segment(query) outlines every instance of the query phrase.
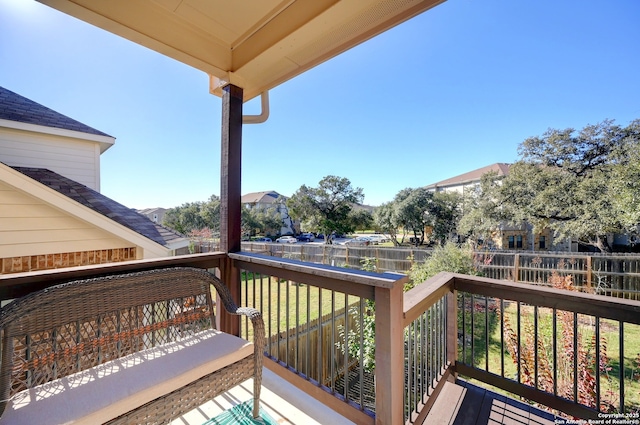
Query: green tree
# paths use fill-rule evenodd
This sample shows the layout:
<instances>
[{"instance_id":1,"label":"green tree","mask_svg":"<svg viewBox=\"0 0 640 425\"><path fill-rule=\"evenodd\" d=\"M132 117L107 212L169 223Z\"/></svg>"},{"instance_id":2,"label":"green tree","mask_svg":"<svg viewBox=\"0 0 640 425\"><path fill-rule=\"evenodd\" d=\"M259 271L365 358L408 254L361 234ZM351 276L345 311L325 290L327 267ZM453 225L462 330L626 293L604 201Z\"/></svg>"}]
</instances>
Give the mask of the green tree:
<instances>
[{"instance_id":1,"label":"green tree","mask_svg":"<svg viewBox=\"0 0 640 425\"><path fill-rule=\"evenodd\" d=\"M431 238L436 242L442 244L456 231L459 218L461 197L456 193L433 193L424 188L406 188L397 193L393 201L380 205L374 212L373 218L375 227L380 231L389 234L395 246L403 245L407 232L413 233L416 245L424 243L426 227L431 227L433 231ZM403 235L399 241L400 231Z\"/></svg>"},{"instance_id":2,"label":"green tree","mask_svg":"<svg viewBox=\"0 0 640 425\"><path fill-rule=\"evenodd\" d=\"M262 207L242 208L241 227L244 235L252 236L256 234L278 234L282 226L282 217L277 205L266 207Z\"/></svg>"},{"instance_id":3,"label":"green tree","mask_svg":"<svg viewBox=\"0 0 640 425\"><path fill-rule=\"evenodd\" d=\"M470 190L466 190L462 197L460 210L461 216L458 225L458 231L460 235L470 237L472 241L476 243L480 240L488 240L491 236L499 227L502 222L510 220L508 216L498 203L498 200L495 194L502 182L503 176L498 176L496 172L489 172L482 176L479 185Z\"/></svg>"},{"instance_id":4,"label":"green tree","mask_svg":"<svg viewBox=\"0 0 640 425\"><path fill-rule=\"evenodd\" d=\"M394 198L398 224L408 231L413 233L416 246L423 244L425 236L425 230L432 220L429 214L432 208L433 198L433 193L424 188L407 188L400 191Z\"/></svg>"},{"instance_id":5,"label":"green tree","mask_svg":"<svg viewBox=\"0 0 640 425\"><path fill-rule=\"evenodd\" d=\"M398 230L400 226L398 220L394 202L387 202L376 208L373 215L374 225L377 230L389 235L391 240L395 246L399 246L401 243L398 239Z\"/></svg>"},{"instance_id":6,"label":"green tree","mask_svg":"<svg viewBox=\"0 0 640 425\"><path fill-rule=\"evenodd\" d=\"M354 208L349 215L350 220L352 225L355 230L362 231L371 229L373 226L373 216L368 210L360 208Z\"/></svg>"},{"instance_id":7,"label":"green tree","mask_svg":"<svg viewBox=\"0 0 640 425\"><path fill-rule=\"evenodd\" d=\"M509 174L501 183L483 188L484 201L478 204L481 209L475 216L489 217L490 222L508 221L513 224L520 223L524 220L533 224L536 231L546 228L553 230L557 238L574 238L585 244L592 245L604 252L610 252L611 248L607 242L607 234L622 232L638 225L637 201L640 197L640 186L637 182L638 168L633 156L638 150L640 135L640 125L638 119L626 127L617 126L610 119L594 125L589 125L579 131L573 129L557 130L550 129L542 135L526 139L519 147L520 160L511 167Z\"/></svg>"},{"instance_id":8,"label":"green tree","mask_svg":"<svg viewBox=\"0 0 640 425\"><path fill-rule=\"evenodd\" d=\"M456 192L435 192L433 196L428 213L427 221L432 228L433 232L430 238L442 245L457 231L458 222L460 217L460 211L461 195Z\"/></svg>"},{"instance_id":9,"label":"green tree","mask_svg":"<svg viewBox=\"0 0 640 425\"><path fill-rule=\"evenodd\" d=\"M292 217L300 220L305 228L317 229L322 233L328 235L335 231L339 233L350 233L355 229L349 216L355 204L362 203L364 196L362 188L353 188L350 181L346 178L329 175L323 178L315 188L302 185L287 201L287 206ZM325 241L329 244L330 238L326 237Z\"/></svg>"},{"instance_id":10,"label":"green tree","mask_svg":"<svg viewBox=\"0 0 640 425\"><path fill-rule=\"evenodd\" d=\"M614 210L619 211L621 224L628 233L633 234L637 236L640 232L640 136L640 119L634 121L629 125L628 130L629 134L623 146L618 153L619 158L613 171L611 180L612 192L616 195L613 201L613 206Z\"/></svg>"},{"instance_id":11,"label":"green tree","mask_svg":"<svg viewBox=\"0 0 640 425\"><path fill-rule=\"evenodd\" d=\"M198 202L186 203L180 206L169 209L166 213L164 218L163 225L186 235L193 231L197 231L208 228L214 231L219 231L220 225L220 200L217 196L212 195L207 202Z\"/></svg>"}]
</instances>

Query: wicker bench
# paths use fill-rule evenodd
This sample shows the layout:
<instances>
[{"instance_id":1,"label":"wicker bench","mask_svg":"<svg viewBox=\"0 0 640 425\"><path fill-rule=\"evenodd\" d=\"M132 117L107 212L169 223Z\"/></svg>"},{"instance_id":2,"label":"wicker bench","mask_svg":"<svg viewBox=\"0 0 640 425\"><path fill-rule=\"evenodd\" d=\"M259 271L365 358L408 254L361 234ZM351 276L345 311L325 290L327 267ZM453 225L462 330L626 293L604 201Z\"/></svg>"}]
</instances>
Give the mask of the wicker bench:
<instances>
[{"instance_id":1,"label":"wicker bench","mask_svg":"<svg viewBox=\"0 0 640 425\"><path fill-rule=\"evenodd\" d=\"M186 268L171 268L75 281L30 294L7 305L0 313L2 352L0 371L0 424L46 424L69 423L152 424L169 422L249 378L254 377L254 416L258 413L264 346L264 323L258 310L237 307L224 284L206 270ZM253 343L216 330L211 288L216 290L227 312L249 316L253 326Z\"/></svg>"}]
</instances>

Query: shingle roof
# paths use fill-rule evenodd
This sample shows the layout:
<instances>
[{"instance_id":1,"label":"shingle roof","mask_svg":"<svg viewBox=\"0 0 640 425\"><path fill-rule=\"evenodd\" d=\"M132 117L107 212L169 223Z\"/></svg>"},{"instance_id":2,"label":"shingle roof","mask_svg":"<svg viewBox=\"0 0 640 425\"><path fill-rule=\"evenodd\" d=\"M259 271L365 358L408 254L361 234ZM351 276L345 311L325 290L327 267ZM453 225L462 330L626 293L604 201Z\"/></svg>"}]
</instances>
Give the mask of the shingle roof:
<instances>
[{"instance_id":1,"label":"shingle roof","mask_svg":"<svg viewBox=\"0 0 640 425\"><path fill-rule=\"evenodd\" d=\"M166 246L173 241L184 238L184 236L172 230L155 223L145 216L79 183L46 169L41 168L11 167L16 170L79 203L142 235L161 245Z\"/></svg>"},{"instance_id":2,"label":"shingle roof","mask_svg":"<svg viewBox=\"0 0 640 425\"><path fill-rule=\"evenodd\" d=\"M250 204L259 203L273 203L278 197L282 195L274 191L263 191L261 192L255 192L243 195L241 199L241 203L245 204L250 203Z\"/></svg>"},{"instance_id":3,"label":"shingle roof","mask_svg":"<svg viewBox=\"0 0 640 425\"><path fill-rule=\"evenodd\" d=\"M494 171L499 176L505 176L509 174L509 170L510 164L504 163L497 163L484 167L435 183L426 186L427 189L439 187L467 184L473 182L479 182L484 174Z\"/></svg>"},{"instance_id":4,"label":"shingle roof","mask_svg":"<svg viewBox=\"0 0 640 425\"><path fill-rule=\"evenodd\" d=\"M103 136L112 137L107 134L93 128L44 106L0 86L0 119L1 119L68 130Z\"/></svg>"}]
</instances>

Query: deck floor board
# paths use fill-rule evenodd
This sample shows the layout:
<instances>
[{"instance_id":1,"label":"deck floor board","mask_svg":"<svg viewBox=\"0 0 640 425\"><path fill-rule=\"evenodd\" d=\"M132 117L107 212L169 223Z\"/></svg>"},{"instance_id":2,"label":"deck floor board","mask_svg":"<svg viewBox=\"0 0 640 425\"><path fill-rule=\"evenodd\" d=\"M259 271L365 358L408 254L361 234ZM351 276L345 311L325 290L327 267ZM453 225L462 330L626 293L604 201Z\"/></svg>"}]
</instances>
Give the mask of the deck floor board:
<instances>
[{"instance_id":1,"label":"deck floor board","mask_svg":"<svg viewBox=\"0 0 640 425\"><path fill-rule=\"evenodd\" d=\"M463 380L459 380L454 383L447 382L438 398L424 421L423 425L435 424L450 425L553 425L555 417L551 414L540 410L534 407L474 385Z\"/></svg>"}]
</instances>

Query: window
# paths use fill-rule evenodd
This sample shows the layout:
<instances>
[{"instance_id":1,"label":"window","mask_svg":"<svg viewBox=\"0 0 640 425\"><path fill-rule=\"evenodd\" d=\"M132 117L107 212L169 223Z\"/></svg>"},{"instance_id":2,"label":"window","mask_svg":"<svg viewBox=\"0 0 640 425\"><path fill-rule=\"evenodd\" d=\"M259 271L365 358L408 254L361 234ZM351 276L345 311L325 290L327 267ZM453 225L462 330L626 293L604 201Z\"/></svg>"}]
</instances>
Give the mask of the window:
<instances>
[{"instance_id":1,"label":"window","mask_svg":"<svg viewBox=\"0 0 640 425\"><path fill-rule=\"evenodd\" d=\"M510 235L508 238L508 247L509 249L513 249L515 246L515 239L513 235Z\"/></svg>"},{"instance_id":2,"label":"window","mask_svg":"<svg viewBox=\"0 0 640 425\"><path fill-rule=\"evenodd\" d=\"M546 249L546 237L544 236L539 236L539 249Z\"/></svg>"},{"instance_id":3,"label":"window","mask_svg":"<svg viewBox=\"0 0 640 425\"><path fill-rule=\"evenodd\" d=\"M519 249L523 248L523 239L522 235L517 235L516 238L516 248L520 248Z\"/></svg>"}]
</instances>

